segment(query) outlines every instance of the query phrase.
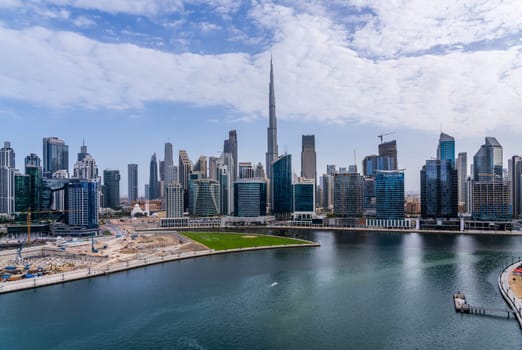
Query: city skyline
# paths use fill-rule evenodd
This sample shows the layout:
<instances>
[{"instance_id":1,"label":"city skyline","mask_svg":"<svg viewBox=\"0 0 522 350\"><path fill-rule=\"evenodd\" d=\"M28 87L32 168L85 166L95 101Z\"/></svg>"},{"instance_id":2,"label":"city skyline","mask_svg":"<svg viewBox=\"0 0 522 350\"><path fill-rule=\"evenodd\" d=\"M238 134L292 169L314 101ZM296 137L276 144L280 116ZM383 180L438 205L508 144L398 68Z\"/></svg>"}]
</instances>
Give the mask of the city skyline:
<instances>
[{"instance_id":1,"label":"city skyline","mask_svg":"<svg viewBox=\"0 0 522 350\"><path fill-rule=\"evenodd\" d=\"M318 177L326 172L327 163L345 167L357 161L359 170L363 156L374 154L380 133L397 132L385 142L397 138L399 168L405 168L405 190L419 193L419 172L425 160L437 155L432 151L441 131L456 138L455 152L466 152L470 160L487 136L495 136L504 148L503 166L507 169L507 160L522 151L517 141L522 128L518 112L521 108L522 72L517 65L520 7L513 1L485 4L465 3L416 7L414 1L400 5L363 3L331 4L319 1L290 4L266 1L237 5L224 1L210 3L143 1L85 5L80 2L59 2L47 0L36 3L8 2L0 3L0 42L11 54L1 58L0 116L3 122L2 141L10 141L17 155L17 168L26 154L39 154L41 138L55 136L65 141L72 153L80 149L84 139L100 170L110 168L121 170L122 183L127 183L126 164L139 163L139 194L143 193L150 155L161 152L165 142L173 143L175 151L186 149L191 160L195 161L202 155L218 157L220 147L229 130L237 130L239 162L265 163L268 110L266 86L269 81L270 55L274 59L277 105L279 155L286 153L299 157L301 136L315 134ZM294 161L293 172L299 174L300 164ZM481 11L469 11L472 6L480 7ZM126 57L133 57L134 64L129 64Z\"/></svg>"}]
</instances>

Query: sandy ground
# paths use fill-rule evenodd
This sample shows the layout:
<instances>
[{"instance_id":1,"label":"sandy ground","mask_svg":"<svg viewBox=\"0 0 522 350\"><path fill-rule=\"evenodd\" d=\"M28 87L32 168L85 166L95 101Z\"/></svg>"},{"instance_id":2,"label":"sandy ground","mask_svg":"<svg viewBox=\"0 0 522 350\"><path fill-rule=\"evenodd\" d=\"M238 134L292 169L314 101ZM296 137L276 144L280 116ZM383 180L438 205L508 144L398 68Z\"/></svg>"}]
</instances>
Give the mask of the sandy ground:
<instances>
[{"instance_id":1,"label":"sandy ground","mask_svg":"<svg viewBox=\"0 0 522 350\"><path fill-rule=\"evenodd\" d=\"M60 256L52 256L24 258L24 262L16 261L14 256L0 258L0 275L5 266L12 265L17 266L19 273L9 272L14 279L19 279L25 272L36 273L43 270L47 274L59 273L88 268L98 269L118 263L139 260L149 257L163 256L192 251L206 250L208 248L198 243L193 242L175 233L150 233L134 235L129 232L119 236L99 236L94 239L94 246L99 252L93 253L91 247L91 239L86 239L67 242L61 247L65 247L64 252L71 256L66 257ZM60 243L47 244L52 248L60 248ZM29 270L24 269L24 264L32 264Z\"/></svg>"},{"instance_id":2,"label":"sandy ground","mask_svg":"<svg viewBox=\"0 0 522 350\"><path fill-rule=\"evenodd\" d=\"M509 279L509 285L510 289L514 292L517 298L522 298L522 277L518 275L512 273Z\"/></svg>"}]
</instances>

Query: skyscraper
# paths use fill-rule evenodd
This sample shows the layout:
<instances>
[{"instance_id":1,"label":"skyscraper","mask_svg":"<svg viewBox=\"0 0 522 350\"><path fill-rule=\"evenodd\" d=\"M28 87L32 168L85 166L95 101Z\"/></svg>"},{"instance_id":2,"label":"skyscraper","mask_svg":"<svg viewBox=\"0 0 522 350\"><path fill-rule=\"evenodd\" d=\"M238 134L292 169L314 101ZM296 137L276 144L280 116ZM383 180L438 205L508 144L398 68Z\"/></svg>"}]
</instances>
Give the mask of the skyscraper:
<instances>
[{"instance_id":1,"label":"skyscraper","mask_svg":"<svg viewBox=\"0 0 522 350\"><path fill-rule=\"evenodd\" d=\"M336 216L347 217L357 217L362 215L363 211L363 177L356 173L337 173L334 177L334 213Z\"/></svg>"},{"instance_id":2,"label":"skyscraper","mask_svg":"<svg viewBox=\"0 0 522 350\"><path fill-rule=\"evenodd\" d=\"M473 159L473 177L474 181L497 181L502 180L503 174L503 149L499 142L493 137L486 137L485 142L477 152Z\"/></svg>"},{"instance_id":3,"label":"skyscraper","mask_svg":"<svg viewBox=\"0 0 522 350\"><path fill-rule=\"evenodd\" d=\"M327 165L327 170L326 174L332 176L334 176L337 171L336 169L336 165Z\"/></svg>"},{"instance_id":4,"label":"skyscraper","mask_svg":"<svg viewBox=\"0 0 522 350\"><path fill-rule=\"evenodd\" d=\"M63 140L55 137L50 137L46 138L43 138L43 175L48 178L51 178L53 173L59 170L69 170L69 158L68 147Z\"/></svg>"},{"instance_id":5,"label":"skyscraper","mask_svg":"<svg viewBox=\"0 0 522 350\"><path fill-rule=\"evenodd\" d=\"M98 188L99 184L95 181L74 179L65 184L65 221L68 225L77 226L84 228L98 228L98 211L99 207L98 198Z\"/></svg>"},{"instance_id":6,"label":"skyscraper","mask_svg":"<svg viewBox=\"0 0 522 350\"><path fill-rule=\"evenodd\" d=\"M154 153L151 158L150 164L149 183L149 199L153 200L156 199L160 198L160 192L158 176L158 166L157 162L156 153Z\"/></svg>"},{"instance_id":7,"label":"skyscraper","mask_svg":"<svg viewBox=\"0 0 522 350\"><path fill-rule=\"evenodd\" d=\"M183 189L181 185L177 183L168 183L165 189L166 216L168 218L178 218L183 216L184 207L183 202L184 193L183 195Z\"/></svg>"},{"instance_id":8,"label":"skyscraper","mask_svg":"<svg viewBox=\"0 0 522 350\"><path fill-rule=\"evenodd\" d=\"M187 151L183 150L179 150L179 166L178 170L179 174L179 182L183 188L184 192L184 200L185 210L189 209L188 208L189 200L189 177L192 170L192 163L188 156Z\"/></svg>"},{"instance_id":9,"label":"skyscraper","mask_svg":"<svg viewBox=\"0 0 522 350\"><path fill-rule=\"evenodd\" d=\"M168 142L165 145L165 151L163 165L163 180L166 185L173 182L177 182L178 178L177 172L177 168L174 164L173 157L173 147L172 143Z\"/></svg>"},{"instance_id":10,"label":"skyscraper","mask_svg":"<svg viewBox=\"0 0 522 350\"><path fill-rule=\"evenodd\" d=\"M265 173L263 164L260 162L259 161L255 169L254 173L254 177L259 178L265 179Z\"/></svg>"},{"instance_id":11,"label":"skyscraper","mask_svg":"<svg viewBox=\"0 0 522 350\"><path fill-rule=\"evenodd\" d=\"M272 168L271 172L272 176L271 185L271 189L272 193L271 198L271 206L273 214L280 218L289 218L293 210L292 203L292 175L291 154L286 154L281 156L272 163Z\"/></svg>"},{"instance_id":12,"label":"skyscraper","mask_svg":"<svg viewBox=\"0 0 522 350\"><path fill-rule=\"evenodd\" d=\"M87 151L87 145L86 147L85 143L84 141L81 147L80 153L77 154L77 161L81 161L83 160L85 156L89 154Z\"/></svg>"},{"instance_id":13,"label":"skyscraper","mask_svg":"<svg viewBox=\"0 0 522 350\"><path fill-rule=\"evenodd\" d=\"M88 180L99 181L98 168L95 160L87 151L87 147L85 144L81 146L81 150L78 154L78 161L75 163L73 171L73 177L79 179L84 179Z\"/></svg>"},{"instance_id":14,"label":"skyscraper","mask_svg":"<svg viewBox=\"0 0 522 350\"><path fill-rule=\"evenodd\" d=\"M313 179L301 178L298 182L293 185L293 205L294 219L311 219L315 211L315 184Z\"/></svg>"},{"instance_id":15,"label":"skyscraper","mask_svg":"<svg viewBox=\"0 0 522 350\"><path fill-rule=\"evenodd\" d=\"M251 178L255 177L254 170L251 162L240 162L239 167L239 178L242 179L247 178Z\"/></svg>"},{"instance_id":16,"label":"skyscraper","mask_svg":"<svg viewBox=\"0 0 522 350\"><path fill-rule=\"evenodd\" d=\"M473 181L472 186L472 197L473 201L472 216L474 220L511 220L512 216L512 210L510 202L510 189L509 182L505 181Z\"/></svg>"},{"instance_id":17,"label":"skyscraper","mask_svg":"<svg viewBox=\"0 0 522 350\"><path fill-rule=\"evenodd\" d=\"M42 169L40 165L40 158L34 154L31 154L25 158L25 175L19 174L15 175L15 211L20 212L25 212L29 211L33 212L32 218L36 219L39 215L35 213L41 210L42 198L41 200L43 182L42 179Z\"/></svg>"},{"instance_id":18,"label":"skyscraper","mask_svg":"<svg viewBox=\"0 0 522 350\"><path fill-rule=\"evenodd\" d=\"M387 171L388 170L395 170L394 167L396 163L396 159L388 156L372 155L367 155L363 160L363 176L370 176L375 177L377 172L381 170Z\"/></svg>"},{"instance_id":19,"label":"skyscraper","mask_svg":"<svg viewBox=\"0 0 522 350\"><path fill-rule=\"evenodd\" d=\"M404 172L400 170L396 170L394 171L377 171L375 182L376 202L376 218L384 220L404 220Z\"/></svg>"},{"instance_id":20,"label":"skyscraper","mask_svg":"<svg viewBox=\"0 0 522 350\"><path fill-rule=\"evenodd\" d=\"M455 166L455 139L451 136L441 132L437 149L437 160L450 160L453 166Z\"/></svg>"},{"instance_id":21,"label":"skyscraper","mask_svg":"<svg viewBox=\"0 0 522 350\"><path fill-rule=\"evenodd\" d=\"M201 179L192 180L190 187L190 213L198 217L209 217L219 215L221 211L220 187L217 181L210 179L199 178Z\"/></svg>"},{"instance_id":22,"label":"skyscraper","mask_svg":"<svg viewBox=\"0 0 522 350\"><path fill-rule=\"evenodd\" d=\"M197 171L201 173L201 177L203 178L207 178L207 157L203 155L201 155L196 163L194 167L194 171Z\"/></svg>"},{"instance_id":23,"label":"skyscraper","mask_svg":"<svg viewBox=\"0 0 522 350\"><path fill-rule=\"evenodd\" d=\"M222 153L221 157L217 161L217 174L216 178L220 186L221 210L221 214L226 215L232 215L234 208L234 187L233 185L234 181L232 176L229 170L234 168L234 164L233 157L231 153Z\"/></svg>"},{"instance_id":24,"label":"skyscraper","mask_svg":"<svg viewBox=\"0 0 522 350\"><path fill-rule=\"evenodd\" d=\"M210 156L208 159L208 178L216 180L217 178L217 162L218 158L216 157Z\"/></svg>"},{"instance_id":25,"label":"skyscraper","mask_svg":"<svg viewBox=\"0 0 522 350\"><path fill-rule=\"evenodd\" d=\"M458 218L458 180L457 171L452 165L451 160L427 160L420 173L421 179L421 214L422 218Z\"/></svg>"},{"instance_id":26,"label":"skyscraper","mask_svg":"<svg viewBox=\"0 0 522 350\"><path fill-rule=\"evenodd\" d=\"M11 146L10 142L4 142L4 147L0 149L0 213L11 214L15 211L15 153Z\"/></svg>"},{"instance_id":27,"label":"skyscraper","mask_svg":"<svg viewBox=\"0 0 522 350\"><path fill-rule=\"evenodd\" d=\"M379 156L386 157L390 157L391 159L390 169L386 169L389 170L397 170L398 168L397 153L397 145L396 140L392 140L392 141L382 143L378 145L378 148Z\"/></svg>"},{"instance_id":28,"label":"skyscraper","mask_svg":"<svg viewBox=\"0 0 522 350\"><path fill-rule=\"evenodd\" d=\"M223 153L228 153L232 154L232 157L234 161L234 169L229 169L229 171L232 175L232 177L234 181L237 179L238 175L238 163L239 165L238 156L238 149L237 134L236 130L230 130L229 133L229 139L224 141Z\"/></svg>"},{"instance_id":29,"label":"skyscraper","mask_svg":"<svg viewBox=\"0 0 522 350\"><path fill-rule=\"evenodd\" d=\"M322 205L325 211L329 211L333 207L334 193L334 176L332 175L324 174L322 177L322 182L323 198L322 196L323 201Z\"/></svg>"},{"instance_id":30,"label":"skyscraper","mask_svg":"<svg viewBox=\"0 0 522 350\"><path fill-rule=\"evenodd\" d=\"M115 170L105 169L103 172L103 190L102 188L104 203L103 208L120 209L120 175L119 170Z\"/></svg>"},{"instance_id":31,"label":"skyscraper","mask_svg":"<svg viewBox=\"0 0 522 350\"><path fill-rule=\"evenodd\" d=\"M168 142L166 144L165 142L164 153L164 159L165 165L166 167L174 165L173 156L173 147L172 143Z\"/></svg>"},{"instance_id":32,"label":"skyscraper","mask_svg":"<svg viewBox=\"0 0 522 350\"><path fill-rule=\"evenodd\" d=\"M461 203L467 203L467 195L468 197L467 190L467 152L460 152L458 154L456 166L458 175L458 201ZM469 208L465 208L466 212Z\"/></svg>"},{"instance_id":33,"label":"skyscraper","mask_svg":"<svg viewBox=\"0 0 522 350\"><path fill-rule=\"evenodd\" d=\"M521 189L522 163L522 157L514 155L510 160L510 167L511 171L510 174L511 178L509 180L511 183L511 200L512 206L513 218L518 218L522 212Z\"/></svg>"},{"instance_id":34,"label":"skyscraper","mask_svg":"<svg viewBox=\"0 0 522 350\"><path fill-rule=\"evenodd\" d=\"M132 202L137 200L138 198L138 165L136 164L128 164L128 203L130 206Z\"/></svg>"},{"instance_id":35,"label":"skyscraper","mask_svg":"<svg viewBox=\"0 0 522 350\"><path fill-rule=\"evenodd\" d=\"M277 132L276 109L275 100L274 83L273 66L271 58L270 65L270 72L269 95L269 126L267 130L267 144L266 163L266 167L267 175L268 179L272 180L272 164L278 157Z\"/></svg>"},{"instance_id":36,"label":"skyscraper","mask_svg":"<svg viewBox=\"0 0 522 350\"><path fill-rule=\"evenodd\" d=\"M301 177L309 179L314 179L314 184L318 183L317 182L316 155L315 146L315 135L302 135L302 141L301 164Z\"/></svg>"},{"instance_id":37,"label":"skyscraper","mask_svg":"<svg viewBox=\"0 0 522 350\"><path fill-rule=\"evenodd\" d=\"M234 182L234 215L240 217L249 217L264 216L266 215L267 185L265 179L255 178L251 179L247 178Z\"/></svg>"}]
</instances>

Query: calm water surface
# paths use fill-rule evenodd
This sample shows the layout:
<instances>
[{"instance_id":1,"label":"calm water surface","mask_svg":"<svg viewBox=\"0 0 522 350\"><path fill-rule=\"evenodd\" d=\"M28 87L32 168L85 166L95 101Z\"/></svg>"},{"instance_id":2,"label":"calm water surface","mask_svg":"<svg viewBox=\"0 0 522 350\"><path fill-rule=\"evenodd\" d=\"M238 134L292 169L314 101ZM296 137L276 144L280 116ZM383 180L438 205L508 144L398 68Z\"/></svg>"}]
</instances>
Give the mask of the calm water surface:
<instances>
[{"instance_id":1,"label":"calm water surface","mask_svg":"<svg viewBox=\"0 0 522 350\"><path fill-rule=\"evenodd\" d=\"M522 333L516 321L503 318L456 314L453 309L451 293L462 290L472 304L506 307L498 291L496 280L502 264L514 257L522 256L522 237L494 237L342 232L315 232L306 234L306 238L321 242L321 248L284 249L214 256L163 264L102 277L0 296L0 349L445 349L518 349L522 347Z\"/></svg>"}]
</instances>

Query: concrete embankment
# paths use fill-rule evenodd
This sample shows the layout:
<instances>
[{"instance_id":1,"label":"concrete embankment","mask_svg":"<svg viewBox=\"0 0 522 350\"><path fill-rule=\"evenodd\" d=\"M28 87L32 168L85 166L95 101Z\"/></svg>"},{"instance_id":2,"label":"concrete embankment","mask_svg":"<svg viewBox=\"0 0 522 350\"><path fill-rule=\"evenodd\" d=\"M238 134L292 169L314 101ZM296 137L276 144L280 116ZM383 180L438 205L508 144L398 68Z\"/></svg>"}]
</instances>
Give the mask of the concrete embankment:
<instances>
[{"instance_id":1,"label":"concrete embankment","mask_svg":"<svg viewBox=\"0 0 522 350\"><path fill-rule=\"evenodd\" d=\"M516 316L518 322L522 330L522 296L517 294L511 289L510 284L510 279L514 270L521 264L521 261L516 262L516 263L509 265L503 269L499 276L498 281L498 286L502 296L514 312Z\"/></svg>"},{"instance_id":2,"label":"concrete embankment","mask_svg":"<svg viewBox=\"0 0 522 350\"><path fill-rule=\"evenodd\" d=\"M311 243L266 246L221 250L217 251L211 249L160 256L149 256L120 263L114 264L100 268L81 269L68 272L49 275L16 281L6 282L0 282L0 294L35 288L72 281L100 276L123 271L166 262L213 255L233 253L248 251L287 248L318 247L320 243L310 242Z\"/></svg>"},{"instance_id":3,"label":"concrete embankment","mask_svg":"<svg viewBox=\"0 0 522 350\"><path fill-rule=\"evenodd\" d=\"M345 231L366 232L389 233L403 233L408 234L412 233L427 234L452 234L457 235L461 234L466 235L495 235L522 236L522 231L495 231L467 230L463 231L441 230L398 229L389 228L367 227L351 227L323 226L319 225L315 226L285 226L274 225L270 226L252 226L238 227L234 226L230 227L214 226L181 227L173 228L160 227L148 228L142 228L136 229L137 232L178 231L191 231L210 230L222 232L244 232L289 231L300 231L304 230L311 231Z\"/></svg>"}]
</instances>

